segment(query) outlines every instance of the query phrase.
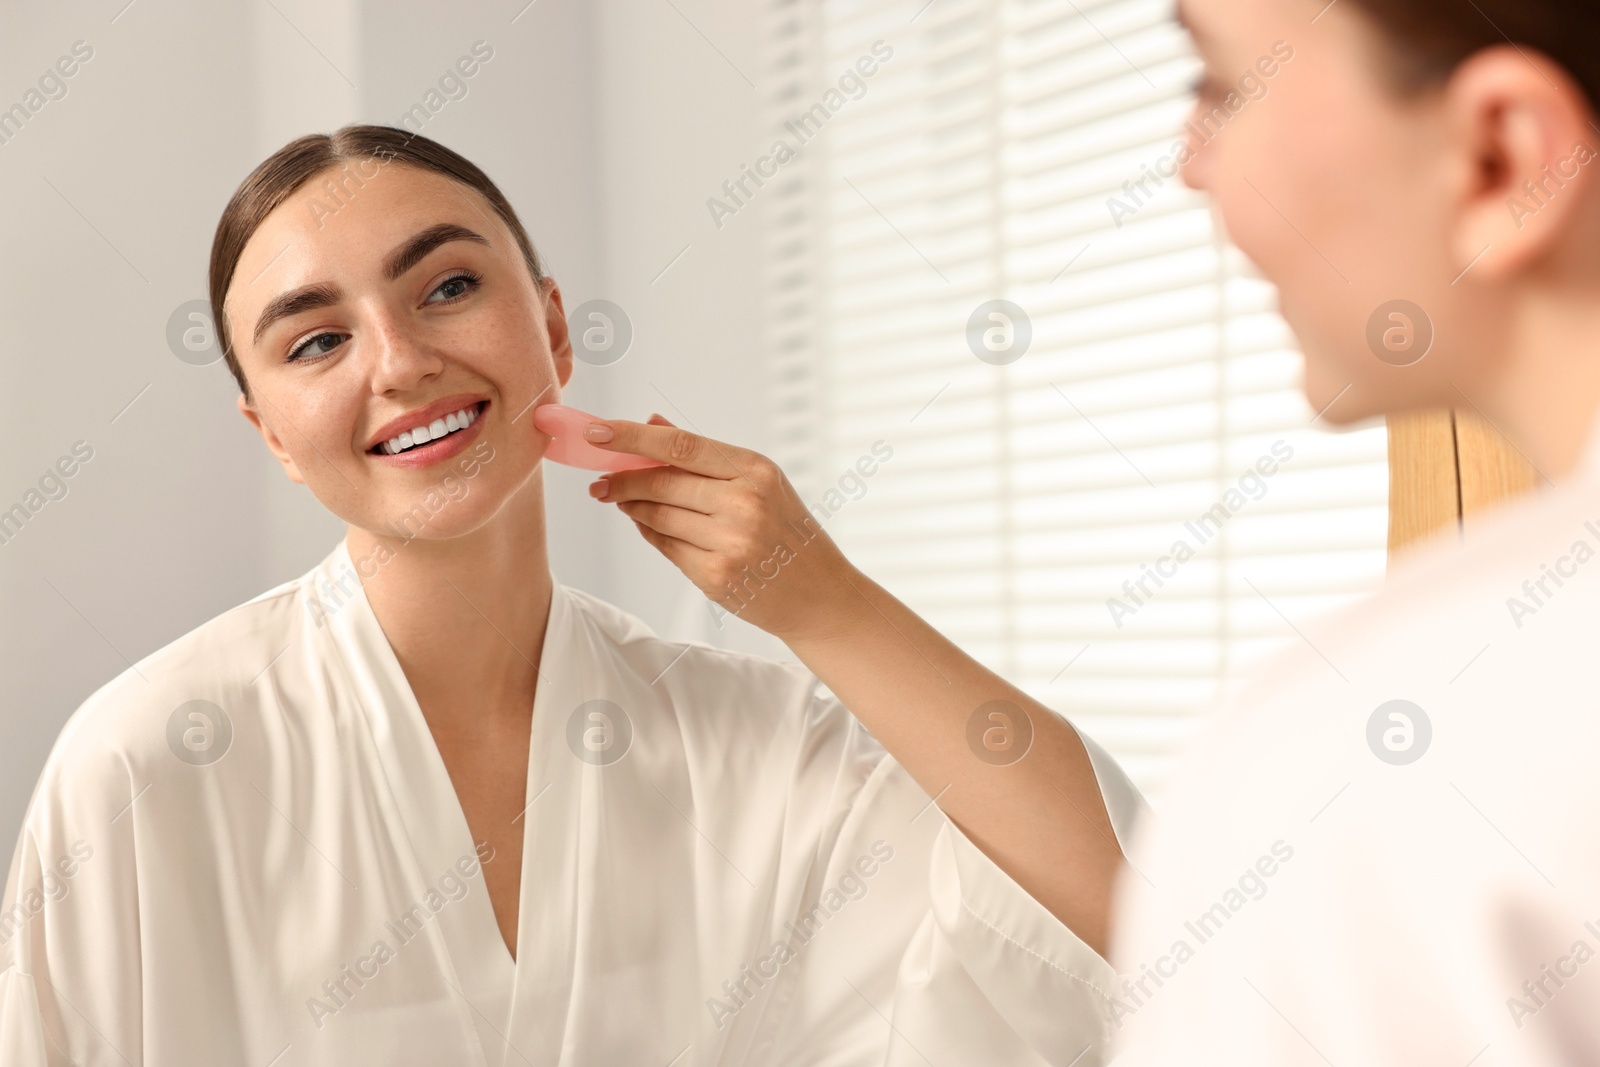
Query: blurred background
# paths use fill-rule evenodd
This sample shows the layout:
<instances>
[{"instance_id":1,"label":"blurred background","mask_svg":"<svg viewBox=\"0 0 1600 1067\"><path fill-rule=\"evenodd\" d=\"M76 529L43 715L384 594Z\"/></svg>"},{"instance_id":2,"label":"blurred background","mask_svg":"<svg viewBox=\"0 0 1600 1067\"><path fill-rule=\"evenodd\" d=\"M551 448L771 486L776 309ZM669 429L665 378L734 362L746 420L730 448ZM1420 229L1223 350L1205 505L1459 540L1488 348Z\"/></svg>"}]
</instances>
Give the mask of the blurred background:
<instances>
[{"instance_id":1,"label":"blurred background","mask_svg":"<svg viewBox=\"0 0 1600 1067\"><path fill-rule=\"evenodd\" d=\"M1197 65L1165 2L1141 0L499 0L451 6L375 0L257 0L237 5L145 0L29 5L11 1L0 34L0 360L0 565L0 836L12 842L55 736L81 701L135 661L226 609L313 567L342 537L342 525L282 472L235 409L232 377L176 341L205 292L211 235L227 198L256 163L294 137L356 121L405 126L467 155L504 189L563 288L575 332L594 331L566 400L604 415L641 418L657 410L679 424L774 456L855 562L970 650L1103 742L1156 802L1172 758L1229 677L1383 580L1388 480L1382 425L1332 433L1300 395L1298 361L1272 295L1171 171ZM665 635L784 656L784 649L736 619L716 620L703 598L614 511L587 500L585 474L554 467L547 478L557 576L621 605ZM93 457L49 496L39 480L76 447ZM1271 106L1268 77L1246 87L1250 107Z\"/></svg>"}]
</instances>

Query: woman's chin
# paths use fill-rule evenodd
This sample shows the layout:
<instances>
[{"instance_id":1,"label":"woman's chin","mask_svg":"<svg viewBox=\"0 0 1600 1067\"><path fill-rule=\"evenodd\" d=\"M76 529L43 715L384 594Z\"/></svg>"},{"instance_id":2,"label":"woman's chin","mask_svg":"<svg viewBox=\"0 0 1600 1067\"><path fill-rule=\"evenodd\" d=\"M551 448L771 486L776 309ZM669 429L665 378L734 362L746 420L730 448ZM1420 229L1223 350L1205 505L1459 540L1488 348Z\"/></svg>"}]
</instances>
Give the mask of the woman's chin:
<instances>
[{"instance_id":1,"label":"woman's chin","mask_svg":"<svg viewBox=\"0 0 1600 1067\"><path fill-rule=\"evenodd\" d=\"M444 505L432 514L428 514L426 505L417 505L406 511L397 511L386 518L367 516L351 523L372 537L394 543L442 543L468 535L485 523L486 517L461 513L446 515L450 509L459 507L461 503L439 494Z\"/></svg>"},{"instance_id":2,"label":"woman's chin","mask_svg":"<svg viewBox=\"0 0 1600 1067\"><path fill-rule=\"evenodd\" d=\"M1352 395L1355 391L1349 375L1342 372L1340 367L1330 366L1326 356L1307 349L1302 362L1302 392L1318 423L1342 424L1354 417Z\"/></svg>"}]
</instances>

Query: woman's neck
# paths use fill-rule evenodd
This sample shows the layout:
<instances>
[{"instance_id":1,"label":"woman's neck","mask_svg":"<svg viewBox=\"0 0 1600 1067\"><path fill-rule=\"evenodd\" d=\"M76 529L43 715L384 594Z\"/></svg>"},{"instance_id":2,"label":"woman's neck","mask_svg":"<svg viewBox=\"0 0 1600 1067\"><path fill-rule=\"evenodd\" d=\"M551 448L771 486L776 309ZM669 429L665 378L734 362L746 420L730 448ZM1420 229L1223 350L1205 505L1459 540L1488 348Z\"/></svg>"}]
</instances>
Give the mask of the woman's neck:
<instances>
[{"instance_id":1,"label":"woman's neck","mask_svg":"<svg viewBox=\"0 0 1600 1067\"><path fill-rule=\"evenodd\" d=\"M1532 302L1519 317L1509 345L1515 355L1493 371L1491 380L1458 386L1470 397L1470 405L1481 411L1521 454L1537 468L1546 487L1563 485L1577 476L1592 434L1600 428L1595 418L1600 411L1600 311L1590 299L1545 299ZM1469 406L1457 396L1457 407Z\"/></svg>"},{"instance_id":2,"label":"woman's neck","mask_svg":"<svg viewBox=\"0 0 1600 1067\"><path fill-rule=\"evenodd\" d=\"M448 539L418 537L405 541L351 526L346 533L351 558L387 558L374 576L363 580L364 591L433 729L478 726L489 720L530 715L547 625L553 584L548 561L542 477L538 472L512 496L490 522L469 534Z\"/></svg>"}]
</instances>

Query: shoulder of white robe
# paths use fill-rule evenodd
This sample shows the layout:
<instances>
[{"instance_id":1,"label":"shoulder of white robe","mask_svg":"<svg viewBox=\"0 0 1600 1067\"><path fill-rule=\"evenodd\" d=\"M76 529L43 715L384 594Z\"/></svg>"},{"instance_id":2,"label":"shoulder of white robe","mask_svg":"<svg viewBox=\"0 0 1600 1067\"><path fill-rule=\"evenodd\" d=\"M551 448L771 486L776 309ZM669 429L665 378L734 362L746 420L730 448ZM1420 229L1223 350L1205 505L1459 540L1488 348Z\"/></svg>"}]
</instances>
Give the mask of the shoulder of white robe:
<instances>
[{"instance_id":1,"label":"shoulder of white robe","mask_svg":"<svg viewBox=\"0 0 1600 1067\"><path fill-rule=\"evenodd\" d=\"M1280 706L1304 685L1313 684L1336 647L1355 660L1361 649L1373 653L1371 659L1381 662L1397 641L1410 641L1425 633L1435 643L1464 626L1467 610L1488 602L1505 611L1507 595L1518 596L1525 578L1538 578L1542 568L1579 538L1600 546L1600 424L1598 420L1573 471L1557 482L1542 481L1535 491L1511 498L1476 515L1470 538L1462 539L1451 526L1419 540L1389 560L1381 588L1300 625L1301 637L1243 674L1230 676L1216 700L1214 720L1195 740L1189 751L1198 755L1223 742L1252 709ZM1200 759L1191 760L1198 774Z\"/></svg>"},{"instance_id":2,"label":"shoulder of white robe","mask_svg":"<svg viewBox=\"0 0 1600 1067\"><path fill-rule=\"evenodd\" d=\"M746 672L749 681L758 689L780 678L798 687L786 695L786 700L809 700L820 689L820 682L798 661L778 660L755 654L721 648L699 641L668 640L659 636L647 623L616 605L583 590L564 584L553 578L552 618L555 614L555 598L565 597L574 614L587 619L618 652L624 655L644 648L648 662L640 665L664 669L680 655L694 667L713 662L721 668ZM674 677L685 662L679 662L664 677Z\"/></svg>"},{"instance_id":3,"label":"shoulder of white robe","mask_svg":"<svg viewBox=\"0 0 1600 1067\"><path fill-rule=\"evenodd\" d=\"M564 598L567 605L593 622L609 640L618 645L644 640L661 640L643 620L619 607L592 594L562 582L552 574L552 615L555 614L557 601Z\"/></svg>"},{"instance_id":4,"label":"shoulder of white robe","mask_svg":"<svg viewBox=\"0 0 1600 1067\"><path fill-rule=\"evenodd\" d=\"M208 702L226 710L249 696L307 625L314 624L317 576L327 573L337 559L348 560L342 536L338 547L308 572L263 592L211 618L129 666L89 695L66 721L52 748L39 779L30 813L42 794L52 790L109 788L118 793L132 781L127 773L107 776L118 765L130 772L139 764L173 758L169 748L169 726L174 716L193 702Z\"/></svg>"},{"instance_id":5,"label":"shoulder of white robe","mask_svg":"<svg viewBox=\"0 0 1600 1067\"><path fill-rule=\"evenodd\" d=\"M189 713L211 706L241 710L258 698L248 693L312 622L307 609L313 577L342 552L342 546L305 575L274 587L210 619L129 666L84 699L62 728L39 776L12 859L0 912L13 922L0 921L4 973L0 975L0 1061L32 1062L45 1033L39 992L31 979L38 953L48 953L59 995L83 1002L88 974L99 987L138 991L138 924L121 921L138 899L134 805L175 759L174 738L190 725ZM21 894L42 889L52 868L73 881L70 892L60 897L81 903L72 923L57 915L49 931L27 922L35 908ZM96 1038L114 1048L137 1048L137 1008L131 1016L99 1015ZM13 927L19 914L32 933L24 938Z\"/></svg>"}]
</instances>

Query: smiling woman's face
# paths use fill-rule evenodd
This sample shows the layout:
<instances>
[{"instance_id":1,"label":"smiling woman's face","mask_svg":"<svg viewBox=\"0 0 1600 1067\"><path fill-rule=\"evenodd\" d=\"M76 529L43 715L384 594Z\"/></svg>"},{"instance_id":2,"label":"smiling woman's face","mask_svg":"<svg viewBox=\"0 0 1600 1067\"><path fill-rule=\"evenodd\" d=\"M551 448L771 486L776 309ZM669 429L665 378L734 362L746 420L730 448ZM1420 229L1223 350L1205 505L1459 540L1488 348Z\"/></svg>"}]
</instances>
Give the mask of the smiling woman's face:
<instances>
[{"instance_id":1,"label":"smiling woman's face","mask_svg":"<svg viewBox=\"0 0 1600 1067\"><path fill-rule=\"evenodd\" d=\"M534 428L529 408L556 400L573 367L560 293L553 281L535 283L509 230L476 191L440 174L391 162L329 215L316 176L264 219L243 250L224 304L236 353L251 391L251 402L239 404L293 480L304 482L322 503L348 524L383 534L432 494L449 497L450 505L430 512L422 537L454 537L482 526L518 491L539 492L538 464L550 439ZM420 447L410 437L414 426L446 431ZM454 412L477 412L464 429Z\"/></svg>"}]
</instances>

